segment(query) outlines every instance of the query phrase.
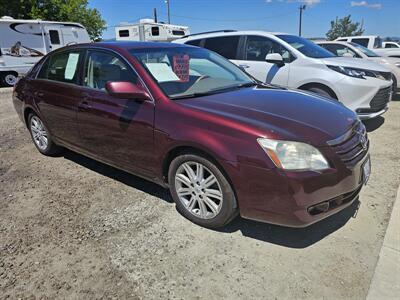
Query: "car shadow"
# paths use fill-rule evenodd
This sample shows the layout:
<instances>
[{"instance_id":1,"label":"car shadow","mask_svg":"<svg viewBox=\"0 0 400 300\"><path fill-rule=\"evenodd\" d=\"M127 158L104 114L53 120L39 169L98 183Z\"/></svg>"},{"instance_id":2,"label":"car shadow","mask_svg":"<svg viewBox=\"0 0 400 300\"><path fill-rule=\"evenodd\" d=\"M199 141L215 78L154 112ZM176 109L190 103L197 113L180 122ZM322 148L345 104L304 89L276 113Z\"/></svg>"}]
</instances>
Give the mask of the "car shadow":
<instances>
[{"instance_id":1,"label":"car shadow","mask_svg":"<svg viewBox=\"0 0 400 300\"><path fill-rule=\"evenodd\" d=\"M156 184L144 179L121 170L97 161L75 152L66 149L63 154L64 158L78 164L95 172L102 175L118 181L126 185L144 192L170 203L173 203L173 200L168 190Z\"/></svg>"},{"instance_id":2,"label":"car shadow","mask_svg":"<svg viewBox=\"0 0 400 300\"><path fill-rule=\"evenodd\" d=\"M303 228L292 228L275 225L244 219L239 216L229 224L219 229L209 229L211 230L223 233L231 233L240 231L242 235L257 240L291 248L305 248L321 240L330 234L344 226L351 218L356 216L360 203L357 199L349 207L330 217L310 226ZM173 200L168 190L163 188L156 184L136 176L110 166L69 150L65 150L63 156L64 158L80 165L102 175L118 181L126 185L149 194L169 203L173 203Z\"/></svg>"},{"instance_id":3,"label":"car shadow","mask_svg":"<svg viewBox=\"0 0 400 300\"><path fill-rule=\"evenodd\" d=\"M367 132L372 132L374 131L383 125L385 121L385 118L381 116L379 116L377 117L372 119L364 120L362 121L366 128Z\"/></svg>"},{"instance_id":4,"label":"car shadow","mask_svg":"<svg viewBox=\"0 0 400 300\"><path fill-rule=\"evenodd\" d=\"M335 214L321 221L304 228L292 228L244 219L239 216L231 223L221 229L216 230L222 232L233 232L240 231L242 235L251 238L261 241L270 243L290 248L302 249L314 244L344 226L351 218L355 218L357 214L360 205L360 201L356 199L350 206Z\"/></svg>"},{"instance_id":5,"label":"car shadow","mask_svg":"<svg viewBox=\"0 0 400 300\"><path fill-rule=\"evenodd\" d=\"M400 101L400 92L398 93L397 93L393 96L392 101Z\"/></svg>"}]
</instances>

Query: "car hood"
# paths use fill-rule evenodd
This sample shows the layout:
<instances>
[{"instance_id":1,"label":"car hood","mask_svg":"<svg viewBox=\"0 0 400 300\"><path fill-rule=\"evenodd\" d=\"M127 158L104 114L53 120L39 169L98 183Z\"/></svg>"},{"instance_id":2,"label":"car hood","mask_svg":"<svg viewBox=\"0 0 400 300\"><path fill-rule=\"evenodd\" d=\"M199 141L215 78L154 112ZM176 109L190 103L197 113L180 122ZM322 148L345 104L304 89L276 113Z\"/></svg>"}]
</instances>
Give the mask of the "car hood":
<instances>
[{"instance_id":1,"label":"car hood","mask_svg":"<svg viewBox=\"0 0 400 300\"><path fill-rule=\"evenodd\" d=\"M194 98L179 100L180 105L214 114L226 119L230 119L253 128L260 136L306 142L317 146L326 145L327 141L337 138L351 128L358 119L355 113L334 100L332 100L302 91L289 90L254 87L255 88L244 88L239 90Z\"/></svg>"},{"instance_id":2,"label":"car hood","mask_svg":"<svg viewBox=\"0 0 400 300\"><path fill-rule=\"evenodd\" d=\"M399 56L400 54L400 49L398 49L378 48L379 49L374 49L372 50L378 54L382 55L386 57L387 55L388 57Z\"/></svg>"},{"instance_id":3,"label":"car hood","mask_svg":"<svg viewBox=\"0 0 400 300\"><path fill-rule=\"evenodd\" d=\"M400 63L400 56L399 58L393 57L370 57L369 59L380 63L382 64L391 65L395 65L396 63Z\"/></svg>"},{"instance_id":4,"label":"car hood","mask_svg":"<svg viewBox=\"0 0 400 300\"><path fill-rule=\"evenodd\" d=\"M333 57L329 58L325 58L322 60L324 64L328 65L341 66L353 68L363 69L376 71L383 72L390 72L387 68L376 62L362 59L355 58L341 57Z\"/></svg>"}]
</instances>

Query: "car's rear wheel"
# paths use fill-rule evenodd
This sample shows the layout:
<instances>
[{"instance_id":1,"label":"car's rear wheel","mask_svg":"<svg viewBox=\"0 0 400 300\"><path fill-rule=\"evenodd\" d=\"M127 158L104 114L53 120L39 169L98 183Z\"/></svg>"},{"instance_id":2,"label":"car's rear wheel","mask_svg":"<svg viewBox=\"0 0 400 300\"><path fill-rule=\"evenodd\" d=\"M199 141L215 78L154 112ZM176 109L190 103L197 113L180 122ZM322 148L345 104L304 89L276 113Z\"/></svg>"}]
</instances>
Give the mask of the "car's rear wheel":
<instances>
[{"instance_id":1,"label":"car's rear wheel","mask_svg":"<svg viewBox=\"0 0 400 300\"><path fill-rule=\"evenodd\" d=\"M223 226L229 223L237 214L237 208L235 196L232 188L226 177L214 163L202 156L191 154L184 154L175 158L170 164L168 177L172 196L177 206L178 211L189 220L204 227L215 228Z\"/></svg>"},{"instance_id":2,"label":"car's rear wheel","mask_svg":"<svg viewBox=\"0 0 400 300\"><path fill-rule=\"evenodd\" d=\"M1 79L2 83L7 87L11 87L15 85L17 81L18 75L17 73L11 72L10 73L6 73L2 74Z\"/></svg>"},{"instance_id":3,"label":"car's rear wheel","mask_svg":"<svg viewBox=\"0 0 400 300\"><path fill-rule=\"evenodd\" d=\"M36 147L42 154L47 155L53 155L58 153L63 149L56 145L53 141L49 133L49 132L40 118L37 114L31 113L28 118L28 123L31 136L34 143Z\"/></svg>"}]
</instances>

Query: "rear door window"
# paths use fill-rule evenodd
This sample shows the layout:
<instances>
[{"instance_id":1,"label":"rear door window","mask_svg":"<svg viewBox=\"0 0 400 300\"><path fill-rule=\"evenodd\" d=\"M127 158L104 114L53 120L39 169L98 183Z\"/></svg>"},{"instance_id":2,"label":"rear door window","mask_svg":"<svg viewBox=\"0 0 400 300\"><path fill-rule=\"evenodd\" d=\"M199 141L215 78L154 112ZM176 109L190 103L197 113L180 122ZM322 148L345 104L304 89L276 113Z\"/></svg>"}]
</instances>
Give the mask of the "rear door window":
<instances>
[{"instance_id":1,"label":"rear door window","mask_svg":"<svg viewBox=\"0 0 400 300\"><path fill-rule=\"evenodd\" d=\"M85 63L83 85L92 88L101 90L105 90L106 81L123 82L129 82L136 83L138 78L136 74L130 69L124 61L115 54L104 51L90 51Z\"/></svg>"},{"instance_id":2,"label":"rear door window","mask_svg":"<svg viewBox=\"0 0 400 300\"><path fill-rule=\"evenodd\" d=\"M78 77L79 62L81 59L82 51L78 50L76 51L69 51L58 53L51 55L43 65L38 75L38 79L46 79L60 82L71 83L77 83Z\"/></svg>"},{"instance_id":3,"label":"rear door window","mask_svg":"<svg viewBox=\"0 0 400 300\"><path fill-rule=\"evenodd\" d=\"M204 47L221 55L228 59L237 59L237 54L240 36L225 36L223 37L207 38L205 41Z\"/></svg>"}]
</instances>

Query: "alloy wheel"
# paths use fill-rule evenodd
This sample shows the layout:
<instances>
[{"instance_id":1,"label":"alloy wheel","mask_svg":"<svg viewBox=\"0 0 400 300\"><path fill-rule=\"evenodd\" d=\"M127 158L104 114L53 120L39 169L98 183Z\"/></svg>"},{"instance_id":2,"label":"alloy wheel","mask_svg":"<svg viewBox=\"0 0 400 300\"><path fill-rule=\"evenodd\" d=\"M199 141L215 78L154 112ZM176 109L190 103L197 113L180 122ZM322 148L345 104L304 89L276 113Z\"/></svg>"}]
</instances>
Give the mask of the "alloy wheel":
<instances>
[{"instance_id":1,"label":"alloy wheel","mask_svg":"<svg viewBox=\"0 0 400 300\"><path fill-rule=\"evenodd\" d=\"M41 120L37 116L33 116L30 121L30 128L33 139L35 143L39 149L45 151L48 146L48 137L47 132Z\"/></svg>"},{"instance_id":2,"label":"alloy wheel","mask_svg":"<svg viewBox=\"0 0 400 300\"><path fill-rule=\"evenodd\" d=\"M180 201L188 211L197 217L204 219L210 219L215 217L220 212L223 201L223 192L216 176L206 167L200 163L192 161L188 161L180 165L176 172L175 179L175 188Z\"/></svg>"}]
</instances>

